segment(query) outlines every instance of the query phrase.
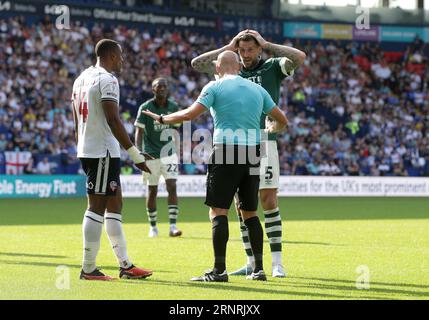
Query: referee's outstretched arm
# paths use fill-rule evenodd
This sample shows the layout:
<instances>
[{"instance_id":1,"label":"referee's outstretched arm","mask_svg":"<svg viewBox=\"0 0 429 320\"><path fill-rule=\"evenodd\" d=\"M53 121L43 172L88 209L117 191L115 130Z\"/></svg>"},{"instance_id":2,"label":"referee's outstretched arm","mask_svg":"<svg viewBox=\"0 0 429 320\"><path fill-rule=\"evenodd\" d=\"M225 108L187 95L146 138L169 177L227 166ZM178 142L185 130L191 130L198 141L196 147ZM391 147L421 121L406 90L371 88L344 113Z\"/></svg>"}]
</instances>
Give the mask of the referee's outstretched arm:
<instances>
[{"instance_id":1,"label":"referee's outstretched arm","mask_svg":"<svg viewBox=\"0 0 429 320\"><path fill-rule=\"evenodd\" d=\"M202 103L194 102L191 106L186 109L167 115L159 115L152 112L148 110L141 110L145 115L149 116L158 122L168 124L180 123L184 121L188 121L192 120L196 118L201 114L208 110ZM270 121L266 129L267 133L274 133L279 132L285 129L288 124L288 120L284 113L276 106L268 115L275 121Z\"/></svg>"},{"instance_id":2,"label":"referee's outstretched arm","mask_svg":"<svg viewBox=\"0 0 429 320\"><path fill-rule=\"evenodd\" d=\"M142 113L152 118L156 121L160 123L167 124L171 124L180 123L184 121L188 121L192 120L196 118L203 113L208 110L205 106L198 102L194 102L191 106L183 110L173 113L166 115L159 115L152 112L148 110L142 110Z\"/></svg>"}]
</instances>

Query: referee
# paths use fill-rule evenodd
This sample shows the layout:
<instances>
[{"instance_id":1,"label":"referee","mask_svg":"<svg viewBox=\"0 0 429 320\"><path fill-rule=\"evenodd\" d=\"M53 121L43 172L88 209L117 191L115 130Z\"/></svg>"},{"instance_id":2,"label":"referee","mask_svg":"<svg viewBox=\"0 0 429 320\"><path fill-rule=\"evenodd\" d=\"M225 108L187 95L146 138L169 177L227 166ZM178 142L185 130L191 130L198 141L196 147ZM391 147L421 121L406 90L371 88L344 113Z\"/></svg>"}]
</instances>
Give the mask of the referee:
<instances>
[{"instance_id":1,"label":"referee","mask_svg":"<svg viewBox=\"0 0 429 320\"><path fill-rule=\"evenodd\" d=\"M244 222L248 229L250 243L255 257L255 266L253 271L247 278L253 280L267 280L263 268L263 231L257 212L259 184L259 168L260 120L262 113L269 115L274 120L267 129L268 132L277 132L285 128L287 124L287 118L276 105L266 90L259 85L238 76L240 69L239 57L232 51L226 51L219 55L216 64L216 70L219 77L216 81L212 81L204 87L198 99L189 108L167 115L158 115L148 111L141 111L158 122L167 124L178 123L195 118L209 109L214 121L213 151L208 167L206 198L205 204L210 207L209 214L212 224L212 236L214 252L214 268L206 272L203 276L192 278L191 281L220 282L228 282L225 258L229 232L227 215L235 194L238 193L240 208L242 209Z\"/></svg>"}]
</instances>

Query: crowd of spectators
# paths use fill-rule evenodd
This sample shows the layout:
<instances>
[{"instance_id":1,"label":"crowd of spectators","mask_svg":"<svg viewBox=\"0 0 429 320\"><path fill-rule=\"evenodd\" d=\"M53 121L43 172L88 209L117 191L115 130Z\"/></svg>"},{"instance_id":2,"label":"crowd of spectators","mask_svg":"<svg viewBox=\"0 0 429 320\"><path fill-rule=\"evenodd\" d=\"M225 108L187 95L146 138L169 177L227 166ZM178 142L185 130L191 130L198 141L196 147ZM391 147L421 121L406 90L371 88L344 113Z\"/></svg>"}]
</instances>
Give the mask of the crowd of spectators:
<instances>
[{"instance_id":1,"label":"crowd of spectators","mask_svg":"<svg viewBox=\"0 0 429 320\"><path fill-rule=\"evenodd\" d=\"M307 59L294 76L283 81L279 106L286 112L291 122L290 129L278 136L281 174L306 175L370 175L429 176L429 61L423 53L424 45L418 39L404 52L383 52L379 43L353 42L339 43L290 42L286 39L285 44L296 46L307 53ZM110 27L95 23L90 29L86 24L75 23L70 30L59 30L47 19L37 24L26 25L23 18L16 17L0 21L0 153L7 151L31 151L33 164L25 172L75 173L79 171L79 163L76 159L76 150L70 101L72 83L82 70L95 63L93 49L96 42L103 37L113 38L122 44L125 54L124 70L119 77L121 92L121 115L126 128L132 138L134 131L134 122L139 105L152 96L151 81L161 75L170 78L171 96L182 107L187 107L196 99L203 86L210 80L208 76L194 71L190 65L191 59L203 52L222 46L231 40L227 37L212 38L192 31L162 30L150 31L120 26ZM212 129L211 116L207 113L192 123L192 129L203 128ZM182 174L206 173L204 165L181 165ZM132 173L131 164L125 163L123 174ZM45 164L54 157L59 165L52 166Z\"/></svg>"}]
</instances>

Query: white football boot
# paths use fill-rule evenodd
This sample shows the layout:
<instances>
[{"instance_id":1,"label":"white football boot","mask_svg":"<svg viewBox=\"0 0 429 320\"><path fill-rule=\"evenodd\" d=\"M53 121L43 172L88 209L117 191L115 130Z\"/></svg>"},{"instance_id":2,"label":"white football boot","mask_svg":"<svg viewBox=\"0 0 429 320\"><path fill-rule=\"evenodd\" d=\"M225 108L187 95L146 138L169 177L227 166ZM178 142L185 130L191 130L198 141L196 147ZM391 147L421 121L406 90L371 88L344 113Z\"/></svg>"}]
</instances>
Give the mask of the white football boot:
<instances>
[{"instance_id":1,"label":"white football boot","mask_svg":"<svg viewBox=\"0 0 429 320\"><path fill-rule=\"evenodd\" d=\"M150 227L150 228L149 232L148 237L152 238L154 237L158 237L158 234L159 232L157 227Z\"/></svg>"},{"instance_id":2,"label":"white football boot","mask_svg":"<svg viewBox=\"0 0 429 320\"><path fill-rule=\"evenodd\" d=\"M274 264L272 267L272 277L275 278L285 278L286 276L286 272L285 272L282 264Z\"/></svg>"}]
</instances>

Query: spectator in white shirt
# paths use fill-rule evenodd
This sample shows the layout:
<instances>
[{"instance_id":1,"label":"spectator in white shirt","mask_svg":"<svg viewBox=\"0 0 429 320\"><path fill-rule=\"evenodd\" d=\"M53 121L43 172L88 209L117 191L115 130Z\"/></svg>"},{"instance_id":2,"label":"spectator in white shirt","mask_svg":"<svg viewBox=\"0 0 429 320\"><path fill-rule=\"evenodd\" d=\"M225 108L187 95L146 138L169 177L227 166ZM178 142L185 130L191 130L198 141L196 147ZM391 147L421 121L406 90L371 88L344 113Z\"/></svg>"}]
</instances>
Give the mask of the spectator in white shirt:
<instances>
[{"instance_id":1,"label":"spectator in white shirt","mask_svg":"<svg viewBox=\"0 0 429 320\"><path fill-rule=\"evenodd\" d=\"M51 166L47 157L45 157L44 159L37 164L36 172L39 174L51 174Z\"/></svg>"}]
</instances>

